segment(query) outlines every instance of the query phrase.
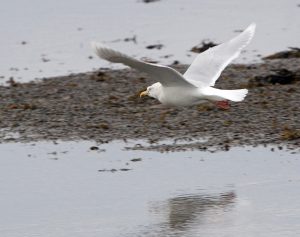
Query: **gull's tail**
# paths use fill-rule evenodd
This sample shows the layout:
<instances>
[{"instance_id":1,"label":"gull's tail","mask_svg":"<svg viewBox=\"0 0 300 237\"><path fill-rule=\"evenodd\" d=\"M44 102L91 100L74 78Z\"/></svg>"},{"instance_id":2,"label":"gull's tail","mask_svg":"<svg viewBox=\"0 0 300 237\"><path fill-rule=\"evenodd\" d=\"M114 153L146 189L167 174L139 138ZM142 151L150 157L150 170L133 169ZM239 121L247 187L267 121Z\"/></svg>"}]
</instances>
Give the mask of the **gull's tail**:
<instances>
[{"instance_id":1,"label":"gull's tail","mask_svg":"<svg viewBox=\"0 0 300 237\"><path fill-rule=\"evenodd\" d=\"M226 99L231 101L238 102L243 101L246 96L248 92L248 90L246 89L237 89L233 90L221 90L219 91L219 95Z\"/></svg>"},{"instance_id":2,"label":"gull's tail","mask_svg":"<svg viewBox=\"0 0 300 237\"><path fill-rule=\"evenodd\" d=\"M225 90L219 89L211 87L205 87L207 88L202 88L201 91L207 98L207 99L215 101L228 100L232 101L237 102L243 101L246 96L248 92L248 90L247 89L243 89Z\"/></svg>"}]
</instances>

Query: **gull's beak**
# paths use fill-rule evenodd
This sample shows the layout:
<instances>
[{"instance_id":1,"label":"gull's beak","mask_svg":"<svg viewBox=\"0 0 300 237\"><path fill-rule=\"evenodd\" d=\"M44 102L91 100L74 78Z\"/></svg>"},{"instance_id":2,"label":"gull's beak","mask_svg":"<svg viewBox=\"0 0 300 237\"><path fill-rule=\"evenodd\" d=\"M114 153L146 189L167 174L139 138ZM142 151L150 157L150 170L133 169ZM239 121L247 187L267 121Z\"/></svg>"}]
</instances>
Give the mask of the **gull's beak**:
<instances>
[{"instance_id":1,"label":"gull's beak","mask_svg":"<svg viewBox=\"0 0 300 237\"><path fill-rule=\"evenodd\" d=\"M143 95L144 96L148 95L148 92L146 91L144 91L140 93L140 99Z\"/></svg>"}]
</instances>

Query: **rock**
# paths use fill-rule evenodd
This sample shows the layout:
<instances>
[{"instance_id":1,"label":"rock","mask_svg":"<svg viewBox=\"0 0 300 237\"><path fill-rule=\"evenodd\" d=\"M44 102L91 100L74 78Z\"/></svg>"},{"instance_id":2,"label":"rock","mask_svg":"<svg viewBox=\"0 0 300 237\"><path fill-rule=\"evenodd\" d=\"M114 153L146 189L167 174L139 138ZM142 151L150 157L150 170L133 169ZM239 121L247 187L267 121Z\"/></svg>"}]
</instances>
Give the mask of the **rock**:
<instances>
[{"instance_id":1,"label":"rock","mask_svg":"<svg viewBox=\"0 0 300 237\"><path fill-rule=\"evenodd\" d=\"M108 124L104 123L103 123L99 125L99 127L106 130L110 128Z\"/></svg>"},{"instance_id":2,"label":"rock","mask_svg":"<svg viewBox=\"0 0 300 237\"><path fill-rule=\"evenodd\" d=\"M16 87L20 84L16 82L13 77L10 77L8 81L6 82L12 87Z\"/></svg>"},{"instance_id":3,"label":"rock","mask_svg":"<svg viewBox=\"0 0 300 237\"><path fill-rule=\"evenodd\" d=\"M217 44L211 41L203 40L200 44L193 47L192 48L190 51L195 53L199 53L203 52L212 47L216 46Z\"/></svg>"},{"instance_id":4,"label":"rock","mask_svg":"<svg viewBox=\"0 0 300 237\"><path fill-rule=\"evenodd\" d=\"M46 58L42 57L44 58L41 58L42 62L44 62L45 63L50 61L50 59Z\"/></svg>"},{"instance_id":5,"label":"rock","mask_svg":"<svg viewBox=\"0 0 300 237\"><path fill-rule=\"evenodd\" d=\"M142 158L134 158L129 161L136 162L142 161Z\"/></svg>"},{"instance_id":6,"label":"rock","mask_svg":"<svg viewBox=\"0 0 300 237\"><path fill-rule=\"evenodd\" d=\"M110 170L106 169L99 169L98 172L109 172L113 173L117 171L117 169L108 169Z\"/></svg>"},{"instance_id":7,"label":"rock","mask_svg":"<svg viewBox=\"0 0 300 237\"><path fill-rule=\"evenodd\" d=\"M162 44L152 44L154 45L149 45L145 47L148 49L158 49L159 50L164 47Z\"/></svg>"},{"instance_id":8,"label":"rock","mask_svg":"<svg viewBox=\"0 0 300 237\"><path fill-rule=\"evenodd\" d=\"M137 38L135 34L133 37L128 37L123 40L125 42L132 42L136 44L137 42Z\"/></svg>"},{"instance_id":9,"label":"rock","mask_svg":"<svg viewBox=\"0 0 300 237\"><path fill-rule=\"evenodd\" d=\"M274 54L264 57L262 58L265 60L279 59L292 58L300 58L300 48L293 47L289 47L289 50L284 51L280 52L278 52Z\"/></svg>"},{"instance_id":10,"label":"rock","mask_svg":"<svg viewBox=\"0 0 300 237\"><path fill-rule=\"evenodd\" d=\"M250 86L248 87L259 86L265 86L271 84L290 84L292 83L298 78L295 72L292 72L288 70L283 68L272 72L274 72L274 73L264 76L255 76L254 78L250 79L248 85Z\"/></svg>"},{"instance_id":11,"label":"rock","mask_svg":"<svg viewBox=\"0 0 300 237\"><path fill-rule=\"evenodd\" d=\"M99 147L95 146L93 146L89 148L91 149L89 150L99 150Z\"/></svg>"},{"instance_id":12,"label":"rock","mask_svg":"<svg viewBox=\"0 0 300 237\"><path fill-rule=\"evenodd\" d=\"M161 0L142 0L143 3L151 3L156 2Z\"/></svg>"},{"instance_id":13,"label":"rock","mask_svg":"<svg viewBox=\"0 0 300 237\"><path fill-rule=\"evenodd\" d=\"M300 130L292 129L288 127L285 127L282 132L281 136L283 140L293 140L300 139Z\"/></svg>"}]
</instances>

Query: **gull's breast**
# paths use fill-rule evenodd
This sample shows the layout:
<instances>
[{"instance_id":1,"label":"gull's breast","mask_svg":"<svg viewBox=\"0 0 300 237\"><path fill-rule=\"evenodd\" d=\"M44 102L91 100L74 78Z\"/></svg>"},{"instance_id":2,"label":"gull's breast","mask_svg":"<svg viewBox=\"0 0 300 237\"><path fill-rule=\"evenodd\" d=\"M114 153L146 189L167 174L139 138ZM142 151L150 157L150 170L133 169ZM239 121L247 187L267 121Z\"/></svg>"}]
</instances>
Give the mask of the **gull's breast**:
<instances>
[{"instance_id":1,"label":"gull's breast","mask_svg":"<svg viewBox=\"0 0 300 237\"><path fill-rule=\"evenodd\" d=\"M193 88L173 87L164 87L158 99L162 104L170 106L187 106L195 104L199 101L200 97L199 92L197 88Z\"/></svg>"}]
</instances>

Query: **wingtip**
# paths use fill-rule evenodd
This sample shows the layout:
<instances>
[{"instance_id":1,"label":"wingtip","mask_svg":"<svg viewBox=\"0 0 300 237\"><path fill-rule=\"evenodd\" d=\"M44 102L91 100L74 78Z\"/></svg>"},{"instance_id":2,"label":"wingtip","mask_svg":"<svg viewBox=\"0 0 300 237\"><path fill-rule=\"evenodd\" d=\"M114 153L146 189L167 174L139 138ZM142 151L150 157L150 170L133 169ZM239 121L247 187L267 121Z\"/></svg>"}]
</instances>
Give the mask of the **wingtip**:
<instances>
[{"instance_id":1,"label":"wingtip","mask_svg":"<svg viewBox=\"0 0 300 237\"><path fill-rule=\"evenodd\" d=\"M95 50L98 50L96 49L100 48L105 46L101 43L96 41L91 41L90 44L91 48Z\"/></svg>"},{"instance_id":2,"label":"wingtip","mask_svg":"<svg viewBox=\"0 0 300 237\"><path fill-rule=\"evenodd\" d=\"M96 43L98 42L94 41L92 41L90 42L90 46L95 52L96 48Z\"/></svg>"},{"instance_id":3,"label":"wingtip","mask_svg":"<svg viewBox=\"0 0 300 237\"><path fill-rule=\"evenodd\" d=\"M108 60L107 59L107 50L109 50L109 47L108 47L104 44L100 42L95 41L91 41L90 43L91 47L96 54L97 55L101 58Z\"/></svg>"},{"instance_id":4,"label":"wingtip","mask_svg":"<svg viewBox=\"0 0 300 237\"><path fill-rule=\"evenodd\" d=\"M250 41L251 41L254 36L256 28L256 23L254 22L252 23L246 28L242 34L244 35L248 35L247 45Z\"/></svg>"},{"instance_id":5,"label":"wingtip","mask_svg":"<svg viewBox=\"0 0 300 237\"><path fill-rule=\"evenodd\" d=\"M246 31L247 30L254 32L255 32L256 27L256 23L254 22L253 22L247 27Z\"/></svg>"}]
</instances>

